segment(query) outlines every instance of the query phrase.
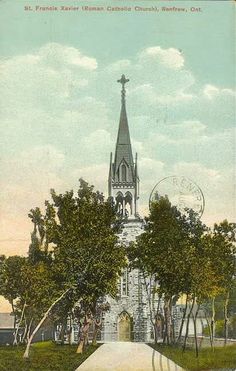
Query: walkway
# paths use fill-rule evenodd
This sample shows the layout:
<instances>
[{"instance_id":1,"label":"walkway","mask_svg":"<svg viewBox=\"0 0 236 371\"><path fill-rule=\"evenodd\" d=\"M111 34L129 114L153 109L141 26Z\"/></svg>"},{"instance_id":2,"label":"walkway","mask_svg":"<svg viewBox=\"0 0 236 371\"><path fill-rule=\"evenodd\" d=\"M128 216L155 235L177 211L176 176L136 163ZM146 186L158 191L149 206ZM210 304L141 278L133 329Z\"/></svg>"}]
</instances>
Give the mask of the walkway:
<instances>
[{"instance_id":1,"label":"walkway","mask_svg":"<svg viewBox=\"0 0 236 371\"><path fill-rule=\"evenodd\" d=\"M183 369L167 358L144 343L124 342L116 342L112 343L107 343L98 348L82 365L78 367L76 371L147 371L183 371Z\"/></svg>"}]
</instances>

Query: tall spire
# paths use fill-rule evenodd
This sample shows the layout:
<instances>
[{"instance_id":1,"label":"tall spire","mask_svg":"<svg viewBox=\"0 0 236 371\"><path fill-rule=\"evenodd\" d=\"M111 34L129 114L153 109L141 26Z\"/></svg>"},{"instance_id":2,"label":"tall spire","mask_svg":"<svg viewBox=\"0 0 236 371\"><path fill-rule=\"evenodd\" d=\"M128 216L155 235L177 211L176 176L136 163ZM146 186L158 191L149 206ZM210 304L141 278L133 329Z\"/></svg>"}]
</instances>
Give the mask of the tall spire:
<instances>
[{"instance_id":1,"label":"tall spire","mask_svg":"<svg viewBox=\"0 0 236 371\"><path fill-rule=\"evenodd\" d=\"M129 80L123 74L120 79L116 81L121 83L122 87L121 94L121 108L119 126L116 147L114 163L115 167L115 175L122 161L125 161L129 169L128 173L129 177L128 177L130 181L133 181L134 173L134 165L131 144L127 115L126 110L126 99L125 101L126 95L125 85Z\"/></svg>"},{"instance_id":2,"label":"tall spire","mask_svg":"<svg viewBox=\"0 0 236 371\"><path fill-rule=\"evenodd\" d=\"M137 155L136 158L136 163L134 164L130 137L126 109L126 94L125 85L129 80L123 74L118 81L122 85L121 94L121 107L119 125L114 159L114 163L111 154L110 161L110 166L108 180L108 193L110 197L112 197L115 203L118 213L126 217L135 218L137 217L137 203L139 196L139 178L137 172Z\"/></svg>"}]
</instances>

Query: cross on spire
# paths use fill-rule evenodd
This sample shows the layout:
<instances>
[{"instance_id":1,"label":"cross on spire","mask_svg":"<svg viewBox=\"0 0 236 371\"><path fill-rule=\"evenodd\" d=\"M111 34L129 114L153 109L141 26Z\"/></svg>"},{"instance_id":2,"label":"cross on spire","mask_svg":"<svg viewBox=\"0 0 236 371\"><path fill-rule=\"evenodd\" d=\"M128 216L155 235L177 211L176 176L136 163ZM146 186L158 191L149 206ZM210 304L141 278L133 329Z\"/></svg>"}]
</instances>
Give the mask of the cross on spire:
<instances>
[{"instance_id":1,"label":"cross on spire","mask_svg":"<svg viewBox=\"0 0 236 371\"><path fill-rule=\"evenodd\" d=\"M125 92L126 92L125 88L125 84L130 81L128 80L130 79L126 79L125 75L123 73L121 77L118 81L117 79L117 82L121 83L122 87L121 93L122 97L122 101L126 100L125 99Z\"/></svg>"}]
</instances>

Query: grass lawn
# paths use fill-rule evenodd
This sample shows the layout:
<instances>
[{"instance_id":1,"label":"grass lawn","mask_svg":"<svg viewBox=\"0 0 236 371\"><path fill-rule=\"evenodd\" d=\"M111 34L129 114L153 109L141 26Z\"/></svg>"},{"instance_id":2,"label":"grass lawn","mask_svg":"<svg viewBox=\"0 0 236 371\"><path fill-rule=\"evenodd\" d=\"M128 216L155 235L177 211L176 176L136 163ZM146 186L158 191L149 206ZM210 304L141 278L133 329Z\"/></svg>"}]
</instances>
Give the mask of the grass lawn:
<instances>
[{"instance_id":1,"label":"grass lawn","mask_svg":"<svg viewBox=\"0 0 236 371\"><path fill-rule=\"evenodd\" d=\"M235 370L236 368L236 345L232 345L224 347L216 347L213 353L212 348L203 348L200 350L198 359L196 358L194 350L188 348L183 354L181 348L176 347L172 346L158 345L151 344L152 347L178 364L187 370L207 370L220 369L224 370L228 369Z\"/></svg>"},{"instance_id":2,"label":"grass lawn","mask_svg":"<svg viewBox=\"0 0 236 371\"><path fill-rule=\"evenodd\" d=\"M43 342L41 343L36 343L31 346L30 357L28 361L22 358L24 351L24 347L11 347L13 346L5 347L0 347L0 371L45 371L53 370L54 371L73 371L90 355L99 347L90 345L83 354L76 354L76 345L68 346L70 345L57 345L51 342Z\"/></svg>"}]
</instances>

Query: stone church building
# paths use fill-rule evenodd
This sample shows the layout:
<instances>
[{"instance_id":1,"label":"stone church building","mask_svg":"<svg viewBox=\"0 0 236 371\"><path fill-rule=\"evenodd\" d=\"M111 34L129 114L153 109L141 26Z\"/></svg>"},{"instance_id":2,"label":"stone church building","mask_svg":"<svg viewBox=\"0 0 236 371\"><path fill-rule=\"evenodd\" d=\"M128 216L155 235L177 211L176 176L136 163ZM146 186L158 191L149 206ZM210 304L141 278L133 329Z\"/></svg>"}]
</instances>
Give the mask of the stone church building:
<instances>
[{"instance_id":1,"label":"stone church building","mask_svg":"<svg viewBox=\"0 0 236 371\"><path fill-rule=\"evenodd\" d=\"M147 291L150 292L150 284L148 290L146 286L141 272L137 269L133 270L125 269L118 283L118 295L114 298L108 296L102 299L110 304L110 310L103 313L101 332L98 334L98 338L101 342L120 341L152 342L154 339L153 327L150 316L150 302ZM126 107L125 84L129 81L123 74L121 78L118 82L122 84L121 97L121 107L117 139L114 156L111 153L108 181L108 194L115 202L119 213L124 216L124 226L119 236L120 241L127 245L143 232L144 224L138 213L139 185L137 154L134 162L130 137ZM155 314L158 306L158 315L156 318L156 336L160 340L162 336L163 300L156 299L153 303L155 310ZM173 318L175 325L176 336L177 335L181 320L184 306L184 303L180 302L173 305ZM72 327L71 339L75 344L78 340L78 324L74 323ZM197 326L198 333L202 335L202 329L204 325L200 317ZM59 341L60 329L55 330L55 341ZM193 334L193 327L190 323L189 335ZM65 342L68 342L68 335L66 335ZM185 327L182 331L184 335Z\"/></svg>"},{"instance_id":2,"label":"stone church building","mask_svg":"<svg viewBox=\"0 0 236 371\"><path fill-rule=\"evenodd\" d=\"M118 212L126 218L124 227L119 237L122 243L128 244L130 241L134 241L137 236L143 232L143 222L138 213L139 185L137 155L136 153L134 162L130 137L126 107L125 84L129 81L123 74L121 78L118 82L122 84L121 97L121 107L119 125L114 157L111 153L108 181L108 195L112 197L116 204ZM151 341L153 338L147 297L141 274L138 270L131 270L125 269L120 280L117 298L106 297L110 305L110 311L104 314L101 336L101 341Z\"/></svg>"}]
</instances>

